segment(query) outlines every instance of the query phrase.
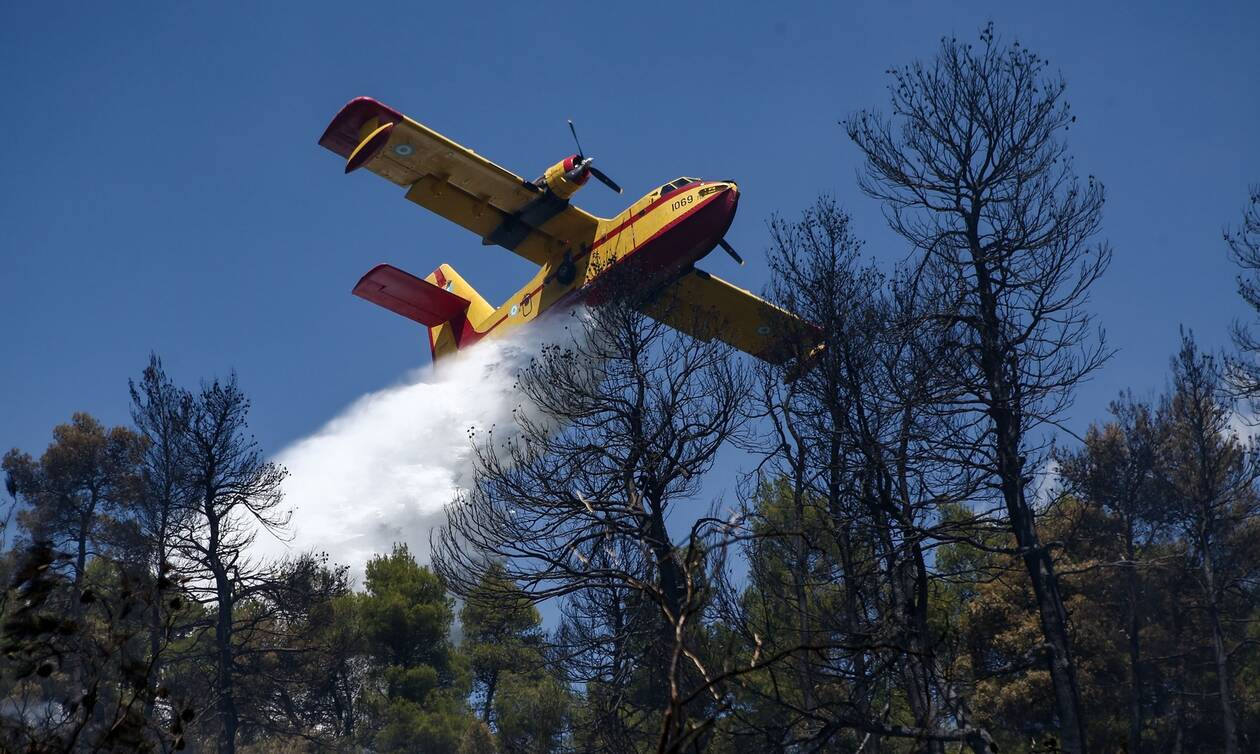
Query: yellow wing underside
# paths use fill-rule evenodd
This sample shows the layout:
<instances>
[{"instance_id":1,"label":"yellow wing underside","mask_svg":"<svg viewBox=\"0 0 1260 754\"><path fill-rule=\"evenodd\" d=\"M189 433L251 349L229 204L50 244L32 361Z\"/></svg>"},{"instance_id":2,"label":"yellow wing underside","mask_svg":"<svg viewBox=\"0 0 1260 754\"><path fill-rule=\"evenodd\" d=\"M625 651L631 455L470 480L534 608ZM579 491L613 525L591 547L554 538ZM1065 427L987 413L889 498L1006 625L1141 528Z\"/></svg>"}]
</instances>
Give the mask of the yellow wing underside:
<instances>
[{"instance_id":1,"label":"yellow wing underside","mask_svg":"<svg viewBox=\"0 0 1260 754\"><path fill-rule=\"evenodd\" d=\"M643 308L644 313L688 335L704 341L715 339L771 363L780 364L806 353L817 341L816 330L792 313L778 307L748 291L700 270L693 270L662 290L661 294Z\"/></svg>"},{"instance_id":2,"label":"yellow wing underside","mask_svg":"<svg viewBox=\"0 0 1260 754\"><path fill-rule=\"evenodd\" d=\"M540 198L542 192L517 175L463 146L409 118L404 118L389 131L388 141L363 167L401 186L409 187L406 198L486 239L513 216ZM536 228L522 229L523 238L509 249L540 266L565 248L590 242L596 235L599 219L576 207L568 205Z\"/></svg>"}]
</instances>

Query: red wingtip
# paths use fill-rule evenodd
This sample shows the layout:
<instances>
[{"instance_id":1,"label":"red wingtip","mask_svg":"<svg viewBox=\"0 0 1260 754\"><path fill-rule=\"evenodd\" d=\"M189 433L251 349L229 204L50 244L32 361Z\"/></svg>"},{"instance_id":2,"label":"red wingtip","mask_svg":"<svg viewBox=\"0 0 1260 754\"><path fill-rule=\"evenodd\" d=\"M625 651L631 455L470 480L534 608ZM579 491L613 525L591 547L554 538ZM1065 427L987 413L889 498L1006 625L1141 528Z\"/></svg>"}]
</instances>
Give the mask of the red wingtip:
<instances>
[{"instance_id":1,"label":"red wingtip","mask_svg":"<svg viewBox=\"0 0 1260 754\"><path fill-rule=\"evenodd\" d=\"M360 130L364 124L373 118L377 118L379 123L400 122L404 117L401 113L369 97L358 97L346 104L333 119L319 140L320 145L348 160L361 141Z\"/></svg>"}]
</instances>

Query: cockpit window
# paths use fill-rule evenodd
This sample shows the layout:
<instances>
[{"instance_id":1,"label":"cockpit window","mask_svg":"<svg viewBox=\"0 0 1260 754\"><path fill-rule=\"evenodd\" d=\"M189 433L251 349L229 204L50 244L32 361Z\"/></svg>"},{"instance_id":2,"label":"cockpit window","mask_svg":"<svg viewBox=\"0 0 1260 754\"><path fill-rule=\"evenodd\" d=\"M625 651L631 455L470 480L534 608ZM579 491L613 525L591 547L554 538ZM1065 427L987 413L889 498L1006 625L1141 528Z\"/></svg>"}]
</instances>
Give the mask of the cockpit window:
<instances>
[{"instance_id":1,"label":"cockpit window","mask_svg":"<svg viewBox=\"0 0 1260 754\"><path fill-rule=\"evenodd\" d=\"M697 179L684 177L675 180L661 187L658 194L663 197L689 184L697 182Z\"/></svg>"}]
</instances>

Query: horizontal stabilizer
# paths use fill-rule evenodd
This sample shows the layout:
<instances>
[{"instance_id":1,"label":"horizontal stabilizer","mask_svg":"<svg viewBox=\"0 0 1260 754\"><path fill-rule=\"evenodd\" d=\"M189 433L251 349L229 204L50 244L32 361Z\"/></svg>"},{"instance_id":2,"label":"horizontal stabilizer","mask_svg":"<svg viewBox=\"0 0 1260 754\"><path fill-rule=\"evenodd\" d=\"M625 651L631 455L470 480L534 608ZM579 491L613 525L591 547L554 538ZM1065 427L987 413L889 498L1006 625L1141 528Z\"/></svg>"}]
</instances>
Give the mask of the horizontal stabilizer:
<instances>
[{"instance_id":1,"label":"horizontal stabilizer","mask_svg":"<svg viewBox=\"0 0 1260 754\"><path fill-rule=\"evenodd\" d=\"M471 302L440 287L387 264L381 264L371 270L357 283L352 292L358 296L423 325L434 327L445 323L465 313Z\"/></svg>"}]
</instances>

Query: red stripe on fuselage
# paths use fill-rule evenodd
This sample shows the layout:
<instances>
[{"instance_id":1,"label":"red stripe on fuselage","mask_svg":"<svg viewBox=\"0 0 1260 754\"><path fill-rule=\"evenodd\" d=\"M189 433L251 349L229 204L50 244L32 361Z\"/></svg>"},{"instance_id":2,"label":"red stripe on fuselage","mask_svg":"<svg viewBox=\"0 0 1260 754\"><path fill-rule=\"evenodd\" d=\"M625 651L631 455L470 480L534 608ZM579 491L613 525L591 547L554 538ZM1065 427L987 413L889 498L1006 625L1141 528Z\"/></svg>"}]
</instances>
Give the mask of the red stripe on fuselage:
<instances>
[{"instance_id":1,"label":"red stripe on fuselage","mask_svg":"<svg viewBox=\"0 0 1260 754\"><path fill-rule=\"evenodd\" d=\"M587 255L607 241L616 236L645 216L654 209L662 204L675 194L685 189L681 188L663 195L654 200L650 204L592 243L590 247L577 256L577 260ZM709 202L702 202L701 204L684 214L683 217L699 209ZM692 187L696 184L688 184ZM718 192L718 195L725 192Z\"/></svg>"}]
</instances>

